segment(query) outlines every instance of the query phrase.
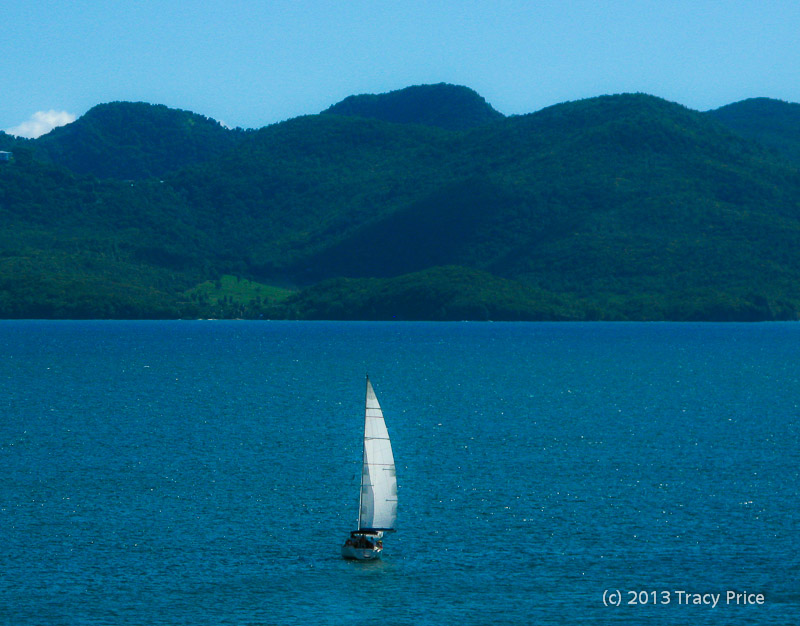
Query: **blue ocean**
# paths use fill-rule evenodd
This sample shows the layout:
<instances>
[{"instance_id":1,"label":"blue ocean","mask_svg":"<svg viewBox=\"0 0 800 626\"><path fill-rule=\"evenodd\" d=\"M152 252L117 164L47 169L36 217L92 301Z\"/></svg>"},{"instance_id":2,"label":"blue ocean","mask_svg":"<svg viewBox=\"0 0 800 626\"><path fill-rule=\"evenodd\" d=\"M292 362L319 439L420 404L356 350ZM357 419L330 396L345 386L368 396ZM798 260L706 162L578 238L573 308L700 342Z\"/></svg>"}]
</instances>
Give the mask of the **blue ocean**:
<instances>
[{"instance_id":1,"label":"blue ocean","mask_svg":"<svg viewBox=\"0 0 800 626\"><path fill-rule=\"evenodd\" d=\"M800 618L800 324L396 323L3 321L0 332L0 625L263 625L703 624L796 624ZM398 531L385 538L383 560L371 563L344 561L339 548L356 523L364 409L364 376L368 373L384 411L397 465L399 504Z\"/></svg>"}]
</instances>

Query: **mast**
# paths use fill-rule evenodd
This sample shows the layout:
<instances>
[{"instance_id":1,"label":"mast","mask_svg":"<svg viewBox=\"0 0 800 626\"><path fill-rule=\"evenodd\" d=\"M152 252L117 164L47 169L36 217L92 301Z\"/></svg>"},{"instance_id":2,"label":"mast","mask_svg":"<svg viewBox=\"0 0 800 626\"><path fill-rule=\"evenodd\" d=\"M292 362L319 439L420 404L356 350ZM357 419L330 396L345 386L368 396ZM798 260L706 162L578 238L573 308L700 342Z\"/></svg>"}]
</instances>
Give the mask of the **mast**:
<instances>
[{"instance_id":1,"label":"mast","mask_svg":"<svg viewBox=\"0 0 800 626\"><path fill-rule=\"evenodd\" d=\"M367 399L369 384L369 378L367 373L366 376L365 400L364 423L364 433L362 439L362 462L360 470L361 478L360 478L359 501L359 509L357 530L361 530L361 521L364 474L364 466L366 459L366 436L367 414Z\"/></svg>"}]
</instances>

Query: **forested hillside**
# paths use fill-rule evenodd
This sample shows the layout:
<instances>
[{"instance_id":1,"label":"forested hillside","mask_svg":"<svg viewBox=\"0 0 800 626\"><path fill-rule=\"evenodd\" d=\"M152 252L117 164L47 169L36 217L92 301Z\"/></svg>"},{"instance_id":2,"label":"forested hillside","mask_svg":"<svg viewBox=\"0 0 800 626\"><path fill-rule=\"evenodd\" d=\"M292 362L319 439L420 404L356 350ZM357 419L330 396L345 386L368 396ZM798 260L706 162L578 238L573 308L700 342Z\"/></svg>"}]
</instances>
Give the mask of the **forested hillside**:
<instances>
[{"instance_id":1,"label":"forested hillside","mask_svg":"<svg viewBox=\"0 0 800 626\"><path fill-rule=\"evenodd\" d=\"M753 98L725 106L707 113L728 127L743 136L761 143L774 149L783 156L793 161L796 165L800 166L800 105L767 98Z\"/></svg>"},{"instance_id":2,"label":"forested hillside","mask_svg":"<svg viewBox=\"0 0 800 626\"><path fill-rule=\"evenodd\" d=\"M644 94L606 96L556 105L529 115L504 118L473 91L448 84L349 98L319 115L305 116L253 131L229 130L199 115L135 102L98 106L74 123L31 142L0 137L16 157L0 169L0 317L149 317L214 316L355 319L797 319L800 307L800 175L791 150L800 125L792 104L778 120L768 114L775 101L738 104L748 124L733 109L702 113ZM788 138L781 147L769 139L774 135Z\"/></svg>"},{"instance_id":3,"label":"forested hillside","mask_svg":"<svg viewBox=\"0 0 800 626\"><path fill-rule=\"evenodd\" d=\"M92 175L99 178L138 179L157 177L190 165L214 160L236 145L245 133L241 129L233 130L227 129L215 121L194 113L141 102L117 102L95 106L76 121L68 125L56 128L35 141L37 156L65 166L75 173Z\"/></svg>"}]
</instances>

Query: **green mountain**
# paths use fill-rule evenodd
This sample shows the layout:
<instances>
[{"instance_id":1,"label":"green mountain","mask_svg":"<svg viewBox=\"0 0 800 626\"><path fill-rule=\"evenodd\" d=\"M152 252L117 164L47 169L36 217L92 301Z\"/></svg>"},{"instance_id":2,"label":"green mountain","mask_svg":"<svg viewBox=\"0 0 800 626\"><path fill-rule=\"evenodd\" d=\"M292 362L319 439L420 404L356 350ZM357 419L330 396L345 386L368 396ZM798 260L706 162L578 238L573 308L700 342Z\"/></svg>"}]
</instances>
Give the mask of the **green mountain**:
<instances>
[{"instance_id":1,"label":"green mountain","mask_svg":"<svg viewBox=\"0 0 800 626\"><path fill-rule=\"evenodd\" d=\"M18 145L18 139L2 131L0 131L0 151L8 151L13 150L16 145Z\"/></svg>"},{"instance_id":2,"label":"green mountain","mask_svg":"<svg viewBox=\"0 0 800 626\"><path fill-rule=\"evenodd\" d=\"M351 96L327 109L322 113L367 118L402 124L419 124L438 127L450 130L463 130L487 124L504 118L504 116L491 107L479 94L469 88L441 83L442 84L414 86L380 95L366 94Z\"/></svg>"},{"instance_id":3,"label":"green mountain","mask_svg":"<svg viewBox=\"0 0 800 626\"><path fill-rule=\"evenodd\" d=\"M560 104L529 115L500 118L455 131L424 121L419 111L400 122L334 112L302 117L247 133L222 130L217 154L176 169L160 156L157 177L135 180L128 174L146 158L133 159L117 179L66 167L72 159L18 159L0 166L0 317L155 317L206 316L383 319L683 319L724 320L797 319L800 305L800 173L786 157L711 116L644 94L625 94ZM433 108L443 92L463 92L463 88L434 86ZM28 143L34 156L43 154L46 136ZM167 153L164 144L153 143L153 154ZM413 103L425 90L410 89Z\"/></svg>"},{"instance_id":4,"label":"green mountain","mask_svg":"<svg viewBox=\"0 0 800 626\"><path fill-rule=\"evenodd\" d=\"M414 125L405 126L372 120L330 115L319 115L299 118L259 130L218 161L182 171L165 182L183 196L218 238L219 250L237 250L226 272L240 273L305 285L317 279L315 268L309 266L313 254L350 233L360 225L397 210L420 197L425 189L433 189L441 184L445 163L450 157L452 134L437 129Z\"/></svg>"},{"instance_id":5,"label":"green mountain","mask_svg":"<svg viewBox=\"0 0 800 626\"><path fill-rule=\"evenodd\" d=\"M773 159L769 152L740 138L696 112L649 96L625 95L564 104L473 132L464 142L468 147L449 167L449 177L439 170L439 185L420 199L357 228L305 263L318 279L330 276L392 276L442 264L458 264L479 269L552 292L593 302L593 310L615 319L654 319L737 318L784 316L793 307L781 299L797 292L789 275L797 276L797 260L790 251L797 246L798 173ZM762 278L766 266L772 268L765 283Z\"/></svg>"},{"instance_id":6,"label":"green mountain","mask_svg":"<svg viewBox=\"0 0 800 626\"><path fill-rule=\"evenodd\" d=\"M743 136L773 148L796 164L800 166L800 104L765 98L752 98L725 106L707 113L730 129Z\"/></svg>"},{"instance_id":7,"label":"green mountain","mask_svg":"<svg viewBox=\"0 0 800 626\"><path fill-rule=\"evenodd\" d=\"M194 164L213 160L236 145L245 131L227 129L215 121L191 112L140 102L114 102L95 106L75 122L54 129L34 142L40 157L62 165L79 174L88 174L101 178L138 179L164 176L168 173Z\"/></svg>"}]
</instances>

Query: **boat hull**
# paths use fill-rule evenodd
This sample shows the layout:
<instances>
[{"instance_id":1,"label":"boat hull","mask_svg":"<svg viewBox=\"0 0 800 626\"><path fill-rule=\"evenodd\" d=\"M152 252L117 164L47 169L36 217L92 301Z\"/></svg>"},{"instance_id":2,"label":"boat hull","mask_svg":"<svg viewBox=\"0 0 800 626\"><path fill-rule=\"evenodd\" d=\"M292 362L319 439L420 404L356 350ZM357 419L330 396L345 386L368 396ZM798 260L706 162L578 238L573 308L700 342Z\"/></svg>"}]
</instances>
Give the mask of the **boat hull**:
<instances>
[{"instance_id":1,"label":"boat hull","mask_svg":"<svg viewBox=\"0 0 800 626\"><path fill-rule=\"evenodd\" d=\"M358 548L348 545L342 545L342 555L344 559L366 561L377 560L381 558L382 549L377 547L371 548Z\"/></svg>"}]
</instances>

